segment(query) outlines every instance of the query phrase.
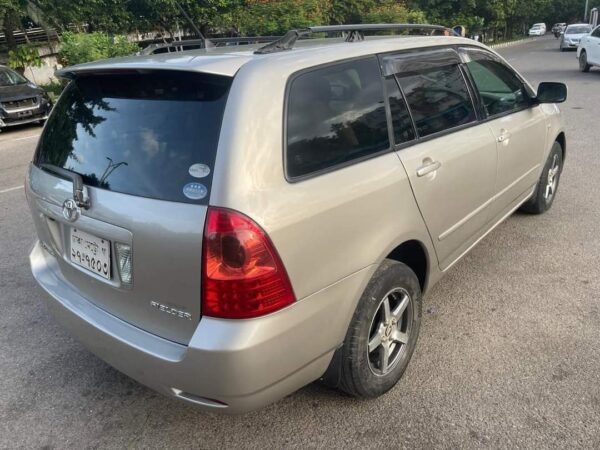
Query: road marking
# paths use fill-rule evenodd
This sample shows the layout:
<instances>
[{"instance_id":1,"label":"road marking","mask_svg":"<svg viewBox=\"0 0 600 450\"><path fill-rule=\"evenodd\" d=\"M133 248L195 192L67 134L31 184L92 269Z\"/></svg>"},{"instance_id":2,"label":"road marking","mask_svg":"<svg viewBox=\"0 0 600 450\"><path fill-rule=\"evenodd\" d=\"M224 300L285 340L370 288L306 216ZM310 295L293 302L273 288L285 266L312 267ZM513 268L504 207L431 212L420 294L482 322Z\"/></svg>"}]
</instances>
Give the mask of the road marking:
<instances>
[{"instance_id":1,"label":"road marking","mask_svg":"<svg viewBox=\"0 0 600 450\"><path fill-rule=\"evenodd\" d=\"M13 142L25 140L38 137L42 134L37 134L35 135L31 135L17 138L7 139L0 139L0 143L7 142Z\"/></svg>"},{"instance_id":2,"label":"road marking","mask_svg":"<svg viewBox=\"0 0 600 450\"><path fill-rule=\"evenodd\" d=\"M13 139L13 141L18 141L33 138L41 136L39 135L41 134L37 134L35 135L27 136Z\"/></svg>"},{"instance_id":3,"label":"road marking","mask_svg":"<svg viewBox=\"0 0 600 450\"><path fill-rule=\"evenodd\" d=\"M25 186L21 185L19 186L18 186L2 190L0 190L0 194L1 194L13 191L20 189L21 189Z\"/></svg>"}]
</instances>

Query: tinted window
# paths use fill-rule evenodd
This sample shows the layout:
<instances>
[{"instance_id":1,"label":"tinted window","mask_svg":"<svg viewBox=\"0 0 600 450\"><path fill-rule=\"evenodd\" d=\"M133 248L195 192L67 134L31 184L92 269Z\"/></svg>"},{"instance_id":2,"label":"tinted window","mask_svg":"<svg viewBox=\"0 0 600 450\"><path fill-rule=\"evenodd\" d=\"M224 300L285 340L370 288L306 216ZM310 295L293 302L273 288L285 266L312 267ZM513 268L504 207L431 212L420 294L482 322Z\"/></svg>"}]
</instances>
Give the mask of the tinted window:
<instances>
[{"instance_id":1,"label":"tinted window","mask_svg":"<svg viewBox=\"0 0 600 450\"><path fill-rule=\"evenodd\" d=\"M597 28L593 31L592 36L595 37L600 38L600 27Z\"/></svg>"},{"instance_id":2,"label":"tinted window","mask_svg":"<svg viewBox=\"0 0 600 450\"><path fill-rule=\"evenodd\" d=\"M231 78L188 73L164 71L146 74L108 75L85 77L71 83L61 96L47 124L38 148L36 164L47 163L79 173L87 185L118 192L157 199L186 202L197 202L184 195L183 190L187 183L200 182L209 190L211 176L200 179L190 176L190 166L200 164L213 168L223 112Z\"/></svg>"},{"instance_id":3,"label":"tinted window","mask_svg":"<svg viewBox=\"0 0 600 450\"><path fill-rule=\"evenodd\" d=\"M423 137L475 121L476 117L473 105L469 94L468 88L457 64L414 72L398 74L400 84L404 92L416 126L418 135Z\"/></svg>"},{"instance_id":4,"label":"tinted window","mask_svg":"<svg viewBox=\"0 0 600 450\"><path fill-rule=\"evenodd\" d=\"M474 52L469 55L471 60L466 65L473 79L475 85L480 95L486 116L493 116L528 107L530 103L529 97L525 90L524 86L515 74L507 67L503 64L479 52Z\"/></svg>"},{"instance_id":5,"label":"tinted window","mask_svg":"<svg viewBox=\"0 0 600 450\"><path fill-rule=\"evenodd\" d=\"M389 148L389 141L383 91L379 66L376 57L322 68L301 74L293 80L290 87L287 122L287 172L290 177L297 177L320 171L349 161L368 156Z\"/></svg>"},{"instance_id":6,"label":"tinted window","mask_svg":"<svg viewBox=\"0 0 600 450\"><path fill-rule=\"evenodd\" d=\"M393 78L386 78L386 89L389 100L394 133L394 140L396 145L410 141L415 139L415 133L408 109L398 86L397 81Z\"/></svg>"}]
</instances>

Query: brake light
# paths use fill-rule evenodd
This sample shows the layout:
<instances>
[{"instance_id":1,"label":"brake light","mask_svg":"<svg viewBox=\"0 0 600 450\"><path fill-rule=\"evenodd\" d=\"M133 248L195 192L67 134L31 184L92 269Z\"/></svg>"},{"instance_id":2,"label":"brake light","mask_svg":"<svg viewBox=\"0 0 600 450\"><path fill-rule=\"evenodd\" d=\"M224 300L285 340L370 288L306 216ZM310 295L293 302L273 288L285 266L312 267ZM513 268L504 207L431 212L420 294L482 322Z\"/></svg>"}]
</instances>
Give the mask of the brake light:
<instances>
[{"instance_id":1,"label":"brake light","mask_svg":"<svg viewBox=\"0 0 600 450\"><path fill-rule=\"evenodd\" d=\"M287 273L272 243L264 231L249 218L240 213L227 209L210 207L208 211L203 244L202 303L202 314L208 316L235 319L258 317L278 310L294 302L295 298Z\"/></svg>"}]
</instances>

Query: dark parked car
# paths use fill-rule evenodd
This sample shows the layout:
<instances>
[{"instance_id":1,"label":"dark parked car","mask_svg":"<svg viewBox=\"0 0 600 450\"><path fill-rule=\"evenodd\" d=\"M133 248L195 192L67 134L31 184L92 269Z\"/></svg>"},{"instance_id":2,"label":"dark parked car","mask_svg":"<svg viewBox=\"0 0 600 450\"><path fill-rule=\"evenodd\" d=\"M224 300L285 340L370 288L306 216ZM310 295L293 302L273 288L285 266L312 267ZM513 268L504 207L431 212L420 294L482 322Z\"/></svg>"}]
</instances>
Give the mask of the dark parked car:
<instances>
[{"instance_id":1,"label":"dark parked car","mask_svg":"<svg viewBox=\"0 0 600 450\"><path fill-rule=\"evenodd\" d=\"M40 122L46 119L52 107L52 102L45 91L15 71L7 67L0 65L0 131L6 127L33 122Z\"/></svg>"}]
</instances>

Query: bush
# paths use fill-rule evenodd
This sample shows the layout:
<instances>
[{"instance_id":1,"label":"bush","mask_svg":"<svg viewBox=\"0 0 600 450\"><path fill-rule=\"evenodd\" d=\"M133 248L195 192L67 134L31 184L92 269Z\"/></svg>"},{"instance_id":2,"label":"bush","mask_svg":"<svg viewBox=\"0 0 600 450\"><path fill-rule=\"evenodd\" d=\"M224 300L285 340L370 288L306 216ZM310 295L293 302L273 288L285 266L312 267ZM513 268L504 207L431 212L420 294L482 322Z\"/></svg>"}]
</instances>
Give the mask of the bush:
<instances>
[{"instance_id":1,"label":"bush","mask_svg":"<svg viewBox=\"0 0 600 450\"><path fill-rule=\"evenodd\" d=\"M9 50L8 55L8 66L22 73L23 73L26 67L38 67L42 65L42 62L37 48L29 45L22 45L13 50Z\"/></svg>"},{"instance_id":2,"label":"bush","mask_svg":"<svg viewBox=\"0 0 600 450\"><path fill-rule=\"evenodd\" d=\"M121 56L127 56L136 53L139 49L137 44L129 42L124 36L111 36L101 33L79 33L65 32L61 37L61 42L58 54L58 58L60 63L66 66L78 64L103 59Z\"/></svg>"},{"instance_id":3,"label":"bush","mask_svg":"<svg viewBox=\"0 0 600 450\"><path fill-rule=\"evenodd\" d=\"M65 86L66 82L56 81L58 82L54 82L47 84L39 86L46 91L54 103L57 100Z\"/></svg>"}]
</instances>

